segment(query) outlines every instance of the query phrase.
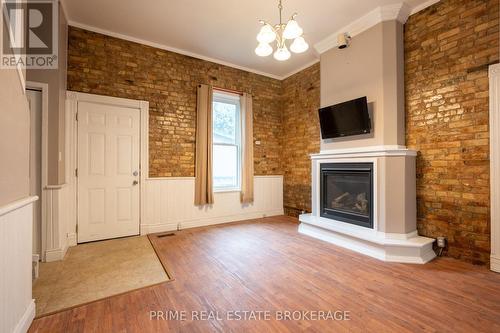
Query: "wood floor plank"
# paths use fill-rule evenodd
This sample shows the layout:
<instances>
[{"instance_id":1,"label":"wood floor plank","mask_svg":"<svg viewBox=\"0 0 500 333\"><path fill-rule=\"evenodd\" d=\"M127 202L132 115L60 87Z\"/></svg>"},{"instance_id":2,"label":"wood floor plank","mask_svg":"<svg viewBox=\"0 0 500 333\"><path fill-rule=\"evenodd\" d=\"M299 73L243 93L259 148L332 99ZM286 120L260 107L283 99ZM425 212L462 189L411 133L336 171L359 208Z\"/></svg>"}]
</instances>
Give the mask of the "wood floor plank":
<instances>
[{"instance_id":1,"label":"wood floor plank","mask_svg":"<svg viewBox=\"0 0 500 333\"><path fill-rule=\"evenodd\" d=\"M385 263L297 233L297 220L289 217L274 217L251 221L179 231L172 237L150 237L160 259L173 278L171 282L113 297L35 320L29 332L287 332L292 331L325 332L500 332L500 275L481 267L446 258L439 258L426 265ZM350 312L350 321L317 320L276 320L276 313L287 311L327 311L344 310ZM191 320L192 312L217 313L224 317L228 311L272 311L271 320ZM170 311L186 311L188 320L150 320L150 311Z\"/></svg>"}]
</instances>

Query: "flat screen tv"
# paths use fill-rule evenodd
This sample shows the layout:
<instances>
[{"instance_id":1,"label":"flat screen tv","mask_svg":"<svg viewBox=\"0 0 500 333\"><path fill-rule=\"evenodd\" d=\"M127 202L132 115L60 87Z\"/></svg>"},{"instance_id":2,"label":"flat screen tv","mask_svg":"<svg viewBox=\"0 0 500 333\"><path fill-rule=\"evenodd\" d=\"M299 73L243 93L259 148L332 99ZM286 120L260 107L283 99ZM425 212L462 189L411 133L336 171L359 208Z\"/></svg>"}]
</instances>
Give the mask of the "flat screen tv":
<instances>
[{"instance_id":1,"label":"flat screen tv","mask_svg":"<svg viewBox=\"0 0 500 333\"><path fill-rule=\"evenodd\" d=\"M321 131L323 139L327 139L371 133L371 122L368 110L367 97L363 97L357 99L331 106L319 109L319 115Z\"/></svg>"}]
</instances>

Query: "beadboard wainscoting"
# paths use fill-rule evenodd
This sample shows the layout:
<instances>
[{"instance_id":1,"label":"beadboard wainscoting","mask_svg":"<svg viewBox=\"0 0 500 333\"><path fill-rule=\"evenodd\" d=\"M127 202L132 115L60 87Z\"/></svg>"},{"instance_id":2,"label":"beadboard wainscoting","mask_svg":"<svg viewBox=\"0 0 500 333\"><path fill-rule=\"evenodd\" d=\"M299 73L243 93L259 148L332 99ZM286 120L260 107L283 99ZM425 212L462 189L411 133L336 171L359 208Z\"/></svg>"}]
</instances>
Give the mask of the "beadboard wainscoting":
<instances>
[{"instance_id":1,"label":"beadboard wainscoting","mask_svg":"<svg viewBox=\"0 0 500 333\"><path fill-rule=\"evenodd\" d=\"M0 208L0 262L2 273L0 277L0 332L12 332L19 333L27 331L35 315L35 305L32 296L32 235L33 213L33 202L38 199L36 196L26 198L12 203L6 206Z\"/></svg>"},{"instance_id":2,"label":"beadboard wainscoting","mask_svg":"<svg viewBox=\"0 0 500 333\"><path fill-rule=\"evenodd\" d=\"M239 192L215 192L215 204L204 207L195 207L194 201L195 177L174 178L151 178L146 180L143 202L144 211L141 226L141 234L145 234L197 227L263 217L281 215L283 214L283 175L275 176L254 176L255 202L249 205L241 205Z\"/></svg>"},{"instance_id":3,"label":"beadboard wainscoting","mask_svg":"<svg viewBox=\"0 0 500 333\"><path fill-rule=\"evenodd\" d=\"M55 261L63 259L68 247L76 245L76 187L74 182L60 186L48 187L43 190L43 198L42 202L43 206L42 215L43 213L42 235L43 239L42 244L42 260L49 262Z\"/></svg>"}]
</instances>

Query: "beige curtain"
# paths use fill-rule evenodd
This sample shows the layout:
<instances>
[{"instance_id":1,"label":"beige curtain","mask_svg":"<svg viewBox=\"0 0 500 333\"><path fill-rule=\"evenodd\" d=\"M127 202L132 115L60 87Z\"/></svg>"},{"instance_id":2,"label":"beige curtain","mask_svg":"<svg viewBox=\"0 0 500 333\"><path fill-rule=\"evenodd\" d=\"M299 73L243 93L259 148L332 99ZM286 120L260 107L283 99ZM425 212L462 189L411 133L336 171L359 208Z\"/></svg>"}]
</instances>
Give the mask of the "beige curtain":
<instances>
[{"instance_id":1,"label":"beige curtain","mask_svg":"<svg viewBox=\"0 0 500 333\"><path fill-rule=\"evenodd\" d=\"M254 166L253 143L253 119L252 96L246 93L241 96L240 102L241 100L242 138L242 172L241 195L241 203L252 203L254 200Z\"/></svg>"},{"instance_id":2,"label":"beige curtain","mask_svg":"<svg viewBox=\"0 0 500 333\"><path fill-rule=\"evenodd\" d=\"M212 101L213 91L211 86L205 85L199 85L197 95L197 118L196 139L195 186L195 205L200 206L214 203L212 181Z\"/></svg>"}]
</instances>

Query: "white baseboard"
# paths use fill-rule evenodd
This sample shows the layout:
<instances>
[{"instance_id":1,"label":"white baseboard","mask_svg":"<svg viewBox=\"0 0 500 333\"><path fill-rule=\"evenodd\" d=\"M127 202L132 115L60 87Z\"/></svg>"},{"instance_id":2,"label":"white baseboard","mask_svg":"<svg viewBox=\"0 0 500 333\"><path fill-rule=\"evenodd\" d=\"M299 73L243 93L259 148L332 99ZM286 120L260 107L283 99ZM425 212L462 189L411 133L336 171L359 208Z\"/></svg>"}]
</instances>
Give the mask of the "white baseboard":
<instances>
[{"instance_id":1,"label":"white baseboard","mask_svg":"<svg viewBox=\"0 0 500 333\"><path fill-rule=\"evenodd\" d=\"M500 273L500 257L494 256L496 255L491 255L490 258L490 268L492 271Z\"/></svg>"},{"instance_id":2,"label":"white baseboard","mask_svg":"<svg viewBox=\"0 0 500 333\"><path fill-rule=\"evenodd\" d=\"M77 234L75 233L68 233L67 236L67 246L69 247L76 246L77 244Z\"/></svg>"},{"instance_id":3,"label":"white baseboard","mask_svg":"<svg viewBox=\"0 0 500 333\"><path fill-rule=\"evenodd\" d=\"M13 333L24 333L28 331L30 326L33 321L35 317L35 301L31 300L23 315L18 323L14 329Z\"/></svg>"},{"instance_id":4,"label":"white baseboard","mask_svg":"<svg viewBox=\"0 0 500 333\"><path fill-rule=\"evenodd\" d=\"M45 251L45 262L51 262L58 261L64 259L65 256L69 247L76 246L77 244L77 234L75 233L68 233L67 235L66 242L65 246L62 248L53 249Z\"/></svg>"},{"instance_id":5,"label":"white baseboard","mask_svg":"<svg viewBox=\"0 0 500 333\"><path fill-rule=\"evenodd\" d=\"M176 231L179 224L175 223L167 223L165 224L144 224L140 226L140 231L141 235L144 235L158 233L163 232Z\"/></svg>"},{"instance_id":6,"label":"white baseboard","mask_svg":"<svg viewBox=\"0 0 500 333\"><path fill-rule=\"evenodd\" d=\"M68 247L66 246L67 247L57 249L47 250L45 254L45 262L51 262L58 261L64 259L64 257L67 251Z\"/></svg>"},{"instance_id":7,"label":"white baseboard","mask_svg":"<svg viewBox=\"0 0 500 333\"><path fill-rule=\"evenodd\" d=\"M185 229L213 225L227 223L235 222L266 217L283 215L284 211L282 207L282 209L270 211L260 212L255 212L235 215L221 216L213 218L205 218L194 220L188 221L184 221L179 223L179 230Z\"/></svg>"},{"instance_id":8,"label":"white baseboard","mask_svg":"<svg viewBox=\"0 0 500 333\"><path fill-rule=\"evenodd\" d=\"M174 231L191 228L214 225L235 222L271 216L278 216L284 214L283 208L279 210L277 210L262 212L258 212L224 216L214 217L209 217L200 219L196 219L171 223L159 224L145 224L141 225L141 235L144 235L156 233Z\"/></svg>"}]
</instances>

